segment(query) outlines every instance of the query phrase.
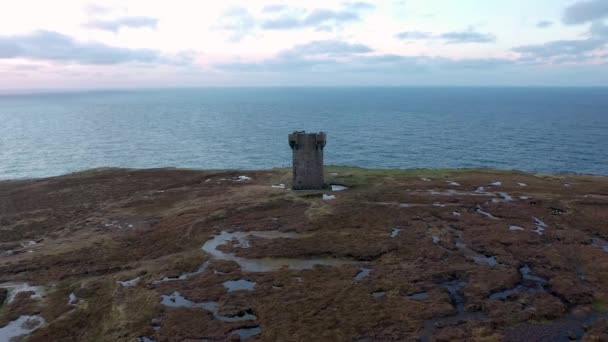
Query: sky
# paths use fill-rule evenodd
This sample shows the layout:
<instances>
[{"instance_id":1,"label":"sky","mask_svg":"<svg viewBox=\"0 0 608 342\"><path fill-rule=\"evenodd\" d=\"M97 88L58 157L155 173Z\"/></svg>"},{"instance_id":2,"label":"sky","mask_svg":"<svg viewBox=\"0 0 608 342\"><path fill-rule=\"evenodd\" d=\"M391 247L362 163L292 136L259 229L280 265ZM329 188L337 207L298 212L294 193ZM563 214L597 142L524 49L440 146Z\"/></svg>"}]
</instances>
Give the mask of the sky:
<instances>
[{"instance_id":1,"label":"sky","mask_svg":"<svg viewBox=\"0 0 608 342\"><path fill-rule=\"evenodd\" d=\"M316 0L299 1L257 0L240 1L182 0L106 0L102 1L78 0L3 0L0 4L0 91L22 90L216 86L584 86L608 86L608 0L389 0L367 1Z\"/></svg>"}]
</instances>

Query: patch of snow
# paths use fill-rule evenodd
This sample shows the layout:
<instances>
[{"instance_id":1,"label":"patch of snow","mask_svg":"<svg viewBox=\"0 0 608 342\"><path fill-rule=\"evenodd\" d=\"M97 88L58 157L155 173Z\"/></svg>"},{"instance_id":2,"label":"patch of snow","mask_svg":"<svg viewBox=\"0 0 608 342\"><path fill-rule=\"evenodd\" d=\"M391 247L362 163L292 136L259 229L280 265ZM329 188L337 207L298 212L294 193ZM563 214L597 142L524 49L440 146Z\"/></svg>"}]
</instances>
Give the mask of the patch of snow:
<instances>
[{"instance_id":1,"label":"patch of snow","mask_svg":"<svg viewBox=\"0 0 608 342\"><path fill-rule=\"evenodd\" d=\"M499 218L494 216L491 214L482 210L479 206L476 210L478 213L490 219L495 220L499 220Z\"/></svg>"},{"instance_id":2,"label":"patch of snow","mask_svg":"<svg viewBox=\"0 0 608 342\"><path fill-rule=\"evenodd\" d=\"M571 184L565 183L564 186L567 187L571 187Z\"/></svg>"},{"instance_id":3,"label":"patch of snow","mask_svg":"<svg viewBox=\"0 0 608 342\"><path fill-rule=\"evenodd\" d=\"M337 173L330 173L331 176L335 176L333 177L340 175Z\"/></svg>"},{"instance_id":4,"label":"patch of snow","mask_svg":"<svg viewBox=\"0 0 608 342\"><path fill-rule=\"evenodd\" d=\"M522 187L526 187L528 185L525 183L519 182L515 183Z\"/></svg>"},{"instance_id":5,"label":"patch of snow","mask_svg":"<svg viewBox=\"0 0 608 342\"><path fill-rule=\"evenodd\" d=\"M451 181L447 181L445 182L452 186L459 186L462 184L457 183L459 182Z\"/></svg>"},{"instance_id":6,"label":"patch of snow","mask_svg":"<svg viewBox=\"0 0 608 342\"><path fill-rule=\"evenodd\" d=\"M68 306L69 305L76 305L78 303L78 299L74 293L73 292L69 294Z\"/></svg>"},{"instance_id":7,"label":"patch of snow","mask_svg":"<svg viewBox=\"0 0 608 342\"><path fill-rule=\"evenodd\" d=\"M252 180L252 178L247 176L242 175L237 177L237 181L243 182Z\"/></svg>"},{"instance_id":8,"label":"patch of snow","mask_svg":"<svg viewBox=\"0 0 608 342\"><path fill-rule=\"evenodd\" d=\"M433 235L432 238L433 243L437 244L438 242L439 244L440 238L437 236Z\"/></svg>"},{"instance_id":9,"label":"patch of snow","mask_svg":"<svg viewBox=\"0 0 608 342\"><path fill-rule=\"evenodd\" d=\"M336 196L335 195L331 195L323 194L323 195L322 199L325 200L332 200L336 199Z\"/></svg>"},{"instance_id":10,"label":"patch of snow","mask_svg":"<svg viewBox=\"0 0 608 342\"><path fill-rule=\"evenodd\" d=\"M390 233L391 238L393 238L397 237L402 229L398 228L392 228L391 235Z\"/></svg>"},{"instance_id":11,"label":"patch of snow","mask_svg":"<svg viewBox=\"0 0 608 342\"><path fill-rule=\"evenodd\" d=\"M502 182L501 181L497 181L490 184L492 186L501 186L502 184Z\"/></svg>"},{"instance_id":12,"label":"patch of snow","mask_svg":"<svg viewBox=\"0 0 608 342\"><path fill-rule=\"evenodd\" d=\"M420 178L421 180L427 182L431 182L432 180L428 178Z\"/></svg>"},{"instance_id":13,"label":"patch of snow","mask_svg":"<svg viewBox=\"0 0 608 342\"><path fill-rule=\"evenodd\" d=\"M532 217L535 222L536 229L533 231L535 232L539 235L543 235L545 230L548 226L541 220L536 217Z\"/></svg>"},{"instance_id":14,"label":"patch of snow","mask_svg":"<svg viewBox=\"0 0 608 342\"><path fill-rule=\"evenodd\" d=\"M5 326L0 328L0 341L13 341L19 337L27 335L44 325L46 323L43 317L38 315L32 316L24 315L10 322Z\"/></svg>"},{"instance_id":15,"label":"patch of snow","mask_svg":"<svg viewBox=\"0 0 608 342\"><path fill-rule=\"evenodd\" d=\"M487 189L483 186L478 187L475 191L475 192L480 193L484 193L486 190Z\"/></svg>"},{"instance_id":16,"label":"patch of snow","mask_svg":"<svg viewBox=\"0 0 608 342\"><path fill-rule=\"evenodd\" d=\"M137 277L129 280L121 281L116 282L123 286L128 287L134 286L138 283L141 278L141 276L139 276Z\"/></svg>"},{"instance_id":17,"label":"patch of snow","mask_svg":"<svg viewBox=\"0 0 608 342\"><path fill-rule=\"evenodd\" d=\"M443 207L447 206L445 204L437 203L433 203L433 206L438 207Z\"/></svg>"},{"instance_id":18,"label":"patch of snow","mask_svg":"<svg viewBox=\"0 0 608 342\"><path fill-rule=\"evenodd\" d=\"M461 215L461 213L456 211L453 211L452 214L454 216L460 217Z\"/></svg>"},{"instance_id":19,"label":"patch of snow","mask_svg":"<svg viewBox=\"0 0 608 342\"><path fill-rule=\"evenodd\" d=\"M341 191L348 190L349 188L345 186L341 185L334 185L332 184L331 186L331 190L334 191Z\"/></svg>"},{"instance_id":20,"label":"patch of snow","mask_svg":"<svg viewBox=\"0 0 608 342\"><path fill-rule=\"evenodd\" d=\"M286 188L285 184L284 184L280 183L282 184L272 185L272 188L284 189Z\"/></svg>"},{"instance_id":21,"label":"patch of snow","mask_svg":"<svg viewBox=\"0 0 608 342\"><path fill-rule=\"evenodd\" d=\"M0 288L4 288L8 290L7 300L6 298L7 303L12 303L15 299L18 294L24 292L34 292L30 297L32 299L39 300L44 296L45 292L44 287L40 286L32 286L27 283L3 283L5 284L0 284Z\"/></svg>"},{"instance_id":22,"label":"patch of snow","mask_svg":"<svg viewBox=\"0 0 608 342\"><path fill-rule=\"evenodd\" d=\"M520 199L525 200L529 199L531 197L527 196L519 196Z\"/></svg>"},{"instance_id":23,"label":"patch of snow","mask_svg":"<svg viewBox=\"0 0 608 342\"><path fill-rule=\"evenodd\" d=\"M521 231L525 230L525 228L518 226L514 225L510 225L509 228L509 230L514 231Z\"/></svg>"}]
</instances>

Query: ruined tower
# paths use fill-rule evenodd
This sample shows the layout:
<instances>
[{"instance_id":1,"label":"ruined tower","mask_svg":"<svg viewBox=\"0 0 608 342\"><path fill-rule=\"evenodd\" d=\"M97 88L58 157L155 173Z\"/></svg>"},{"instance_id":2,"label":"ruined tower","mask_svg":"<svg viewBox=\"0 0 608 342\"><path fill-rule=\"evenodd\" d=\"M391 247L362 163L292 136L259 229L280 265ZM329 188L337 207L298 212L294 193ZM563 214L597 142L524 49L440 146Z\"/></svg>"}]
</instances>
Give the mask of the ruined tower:
<instances>
[{"instance_id":1,"label":"ruined tower","mask_svg":"<svg viewBox=\"0 0 608 342\"><path fill-rule=\"evenodd\" d=\"M323 150L326 143L326 135L324 132L314 133L307 133L304 131L295 131L289 135L289 143L293 152L293 174L292 189L297 190L303 190L320 189L324 186L323 165Z\"/></svg>"}]
</instances>

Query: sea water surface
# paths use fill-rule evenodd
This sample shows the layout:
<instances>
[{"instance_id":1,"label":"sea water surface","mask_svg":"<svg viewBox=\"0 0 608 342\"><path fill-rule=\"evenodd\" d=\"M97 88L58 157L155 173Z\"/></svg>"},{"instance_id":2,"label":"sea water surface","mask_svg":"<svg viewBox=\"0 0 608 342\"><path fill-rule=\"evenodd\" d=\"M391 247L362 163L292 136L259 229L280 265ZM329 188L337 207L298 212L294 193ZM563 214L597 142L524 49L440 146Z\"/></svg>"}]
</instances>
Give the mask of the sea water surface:
<instances>
[{"instance_id":1,"label":"sea water surface","mask_svg":"<svg viewBox=\"0 0 608 342\"><path fill-rule=\"evenodd\" d=\"M161 90L97 91L36 94L0 95L0 180L58 175L95 167L173 167L215 169L229 168L252 169L289 166L291 162L291 151L287 142L287 134L294 130L325 131L329 135L325 152L326 164L347 165L376 168L454 168L487 167L528 171L608 174L608 88L361 88L212 88Z\"/></svg>"}]
</instances>

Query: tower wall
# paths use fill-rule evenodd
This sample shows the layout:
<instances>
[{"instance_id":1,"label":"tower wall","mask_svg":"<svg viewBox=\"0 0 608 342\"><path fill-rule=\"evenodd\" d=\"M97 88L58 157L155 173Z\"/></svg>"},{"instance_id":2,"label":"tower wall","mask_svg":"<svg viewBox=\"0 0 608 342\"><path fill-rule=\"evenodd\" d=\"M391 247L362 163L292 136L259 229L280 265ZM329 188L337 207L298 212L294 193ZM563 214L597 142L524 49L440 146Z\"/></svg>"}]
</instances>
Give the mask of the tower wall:
<instances>
[{"instance_id":1,"label":"tower wall","mask_svg":"<svg viewBox=\"0 0 608 342\"><path fill-rule=\"evenodd\" d=\"M296 131L289 135L289 143L292 149L293 155L293 172L292 189L297 190L303 190L320 189L324 186L323 163L323 150L326 143L326 134L322 132L316 133L307 133L304 131Z\"/></svg>"}]
</instances>

